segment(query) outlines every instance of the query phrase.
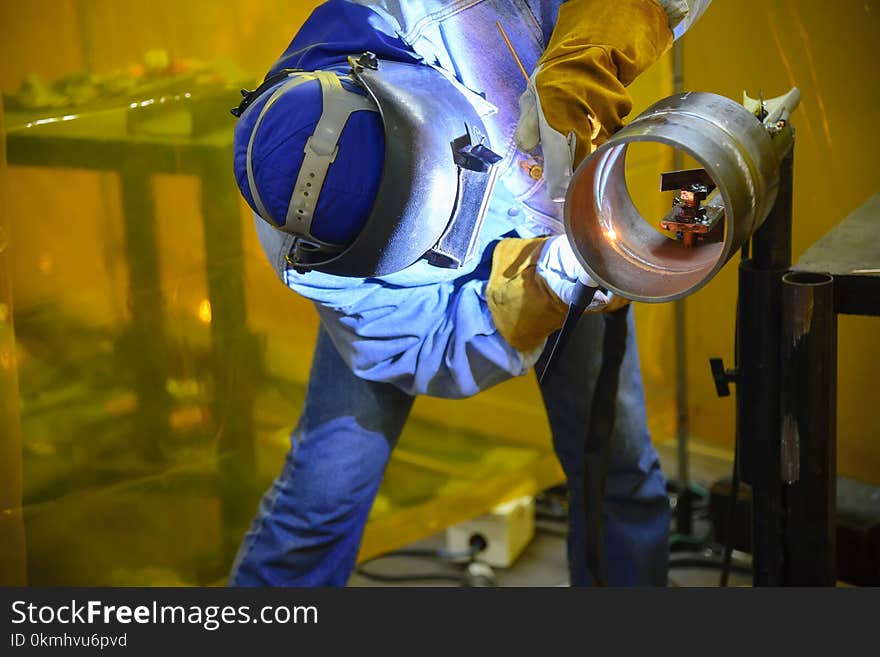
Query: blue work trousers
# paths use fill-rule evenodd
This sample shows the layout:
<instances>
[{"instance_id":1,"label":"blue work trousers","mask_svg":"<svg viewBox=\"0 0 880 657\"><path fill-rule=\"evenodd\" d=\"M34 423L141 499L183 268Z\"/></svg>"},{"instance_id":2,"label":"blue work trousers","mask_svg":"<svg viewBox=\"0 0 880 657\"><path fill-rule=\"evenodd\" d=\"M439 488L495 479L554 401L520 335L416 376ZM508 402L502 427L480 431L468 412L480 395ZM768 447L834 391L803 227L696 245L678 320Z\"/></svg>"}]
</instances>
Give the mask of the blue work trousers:
<instances>
[{"instance_id":1,"label":"blue work trousers","mask_svg":"<svg viewBox=\"0 0 880 657\"><path fill-rule=\"evenodd\" d=\"M363 530L390 456L415 399L389 384L367 381L352 374L323 329L319 333L303 413L291 436L291 446L281 473L263 497L257 515L240 548L229 579L231 586L344 586L354 567ZM647 430L644 399L631 310L628 319L627 343L620 374L604 504L607 576L609 585L665 585L667 576L669 511L664 478ZM554 448L567 477L570 501L568 552L571 584L584 585L591 581L585 562L585 526L581 501L584 436L600 365L605 324L603 315L585 314L553 376L542 385L541 391L552 431Z\"/></svg>"}]
</instances>

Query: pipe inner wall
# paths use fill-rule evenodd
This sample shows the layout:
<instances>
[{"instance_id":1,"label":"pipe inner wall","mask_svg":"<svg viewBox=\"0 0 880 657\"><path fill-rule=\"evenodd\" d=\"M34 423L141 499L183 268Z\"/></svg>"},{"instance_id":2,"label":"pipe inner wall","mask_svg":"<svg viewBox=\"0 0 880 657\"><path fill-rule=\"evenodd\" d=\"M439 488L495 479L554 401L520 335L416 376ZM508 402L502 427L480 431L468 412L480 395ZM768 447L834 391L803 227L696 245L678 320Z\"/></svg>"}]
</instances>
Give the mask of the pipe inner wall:
<instances>
[{"instance_id":1,"label":"pipe inner wall","mask_svg":"<svg viewBox=\"0 0 880 657\"><path fill-rule=\"evenodd\" d=\"M615 293L636 301L661 302L682 298L704 286L762 223L772 207L778 188L779 150L758 118L733 100L715 94L694 92L670 96L647 109L590 155L575 172L566 198L565 215L566 232L582 265L596 282ZM690 155L706 170L717 188L706 204L724 207L724 240L690 247L658 230L661 217L643 217L635 206L626 182L625 169L628 147L637 142L653 142L667 145Z\"/></svg>"}]
</instances>

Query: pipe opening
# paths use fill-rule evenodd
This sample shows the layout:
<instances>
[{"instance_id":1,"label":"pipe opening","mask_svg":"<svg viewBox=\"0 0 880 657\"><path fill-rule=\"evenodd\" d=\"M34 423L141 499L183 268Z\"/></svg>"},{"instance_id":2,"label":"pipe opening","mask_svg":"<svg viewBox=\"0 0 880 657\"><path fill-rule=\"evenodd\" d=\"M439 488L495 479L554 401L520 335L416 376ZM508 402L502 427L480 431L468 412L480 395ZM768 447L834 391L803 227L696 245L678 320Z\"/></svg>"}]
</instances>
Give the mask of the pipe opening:
<instances>
[{"instance_id":1,"label":"pipe opening","mask_svg":"<svg viewBox=\"0 0 880 657\"><path fill-rule=\"evenodd\" d=\"M801 286L818 286L827 285L833 283L833 276L826 273L802 272L790 272L782 276L782 280L785 284Z\"/></svg>"}]
</instances>

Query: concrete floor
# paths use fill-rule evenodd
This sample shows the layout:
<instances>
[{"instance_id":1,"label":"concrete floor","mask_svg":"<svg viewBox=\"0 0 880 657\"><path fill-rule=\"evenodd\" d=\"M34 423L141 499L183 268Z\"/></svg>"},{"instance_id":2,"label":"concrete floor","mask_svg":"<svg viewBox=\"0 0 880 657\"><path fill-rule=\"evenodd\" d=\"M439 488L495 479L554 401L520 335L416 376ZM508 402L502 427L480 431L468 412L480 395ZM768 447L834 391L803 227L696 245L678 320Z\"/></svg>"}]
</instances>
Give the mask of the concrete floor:
<instances>
[{"instance_id":1,"label":"concrete floor","mask_svg":"<svg viewBox=\"0 0 880 657\"><path fill-rule=\"evenodd\" d=\"M536 586L541 587L568 586L564 524L551 521L539 521L536 535L513 566L506 569L494 569L495 580L499 586L520 587ZM371 572L384 575L423 574L441 575L451 578L461 578L461 567L438 559L407 557L385 557L365 566ZM715 481L730 474L731 458L723 453L696 448L692 450L690 464L692 482L707 487ZM669 586L718 586L720 571L700 568L675 568L670 569ZM349 586L459 586L456 581L436 581L423 579L411 582L387 582L375 581L357 573L349 581ZM676 453L674 444L658 446L658 451L667 477L674 478L676 473ZM429 549L444 548L444 535L439 534L410 547ZM732 586L748 586L752 580L749 576L733 573L728 584ZM695 522L695 534L710 530L707 521L698 518ZM697 553L676 552L676 558L705 556Z\"/></svg>"}]
</instances>

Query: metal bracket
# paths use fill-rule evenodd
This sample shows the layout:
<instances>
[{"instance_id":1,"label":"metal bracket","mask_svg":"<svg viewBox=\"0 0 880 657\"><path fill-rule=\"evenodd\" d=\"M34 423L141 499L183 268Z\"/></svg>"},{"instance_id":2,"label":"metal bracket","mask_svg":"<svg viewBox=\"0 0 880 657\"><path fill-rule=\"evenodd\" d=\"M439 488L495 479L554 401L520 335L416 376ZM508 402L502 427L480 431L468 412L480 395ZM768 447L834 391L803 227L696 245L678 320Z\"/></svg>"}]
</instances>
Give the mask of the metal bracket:
<instances>
[{"instance_id":1,"label":"metal bracket","mask_svg":"<svg viewBox=\"0 0 880 657\"><path fill-rule=\"evenodd\" d=\"M487 172L491 166L501 161L502 157L484 145L487 139L479 128L465 124L466 133L451 142L454 162L462 168L479 172Z\"/></svg>"},{"instance_id":2,"label":"metal bracket","mask_svg":"<svg viewBox=\"0 0 880 657\"><path fill-rule=\"evenodd\" d=\"M736 369L725 369L722 358L710 358L709 361L713 379L718 397L725 397L730 396L730 392L729 383L736 383L738 373Z\"/></svg>"}]
</instances>

